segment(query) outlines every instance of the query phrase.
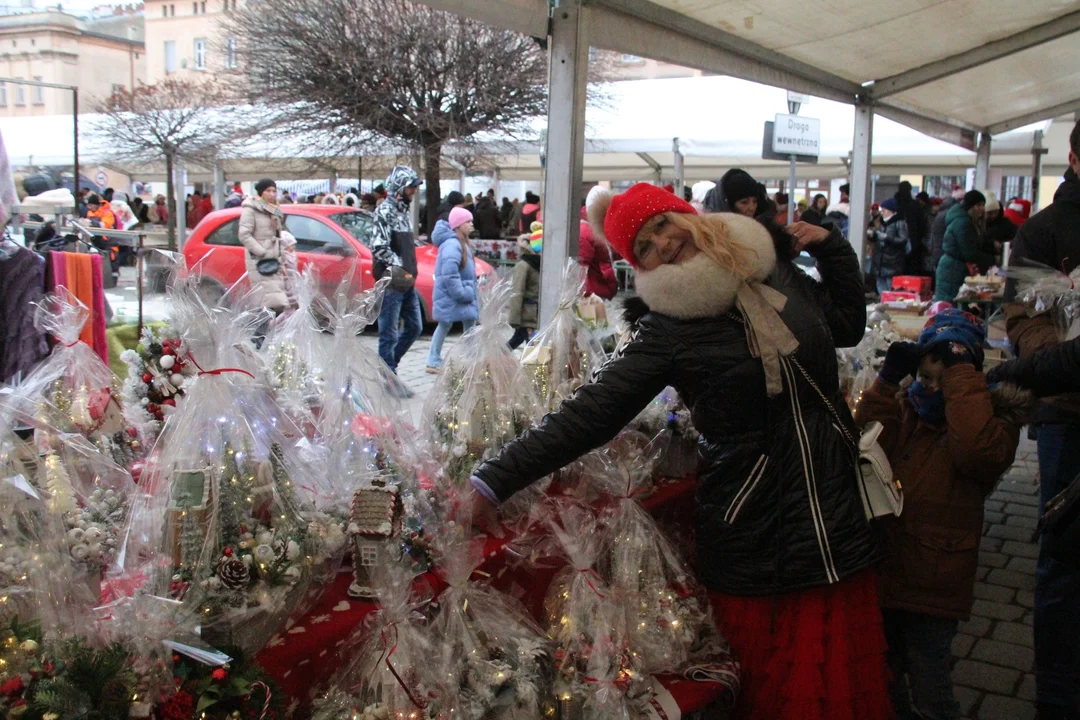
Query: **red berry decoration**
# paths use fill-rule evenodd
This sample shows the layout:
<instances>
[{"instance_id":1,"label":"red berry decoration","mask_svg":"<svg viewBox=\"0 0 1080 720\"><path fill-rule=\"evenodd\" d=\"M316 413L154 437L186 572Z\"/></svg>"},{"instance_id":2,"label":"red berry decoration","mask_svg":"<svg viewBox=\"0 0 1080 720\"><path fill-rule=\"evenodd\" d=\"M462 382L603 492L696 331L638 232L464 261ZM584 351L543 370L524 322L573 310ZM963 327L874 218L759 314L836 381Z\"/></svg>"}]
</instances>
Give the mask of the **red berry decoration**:
<instances>
[{"instance_id":1,"label":"red berry decoration","mask_svg":"<svg viewBox=\"0 0 1080 720\"><path fill-rule=\"evenodd\" d=\"M152 413L157 413L160 409L159 404L151 402L147 406L148 411Z\"/></svg>"},{"instance_id":2,"label":"red berry decoration","mask_svg":"<svg viewBox=\"0 0 1080 720\"><path fill-rule=\"evenodd\" d=\"M223 550L223 554L227 557L231 557L233 554L233 550L232 548L227 546Z\"/></svg>"},{"instance_id":3,"label":"red berry decoration","mask_svg":"<svg viewBox=\"0 0 1080 720\"><path fill-rule=\"evenodd\" d=\"M170 346L164 346L162 354L165 355L173 355L175 354L175 350Z\"/></svg>"},{"instance_id":4,"label":"red berry decoration","mask_svg":"<svg viewBox=\"0 0 1080 720\"><path fill-rule=\"evenodd\" d=\"M162 403L163 405L167 405L171 407L175 407L176 404L175 399L170 397L171 398L164 399Z\"/></svg>"},{"instance_id":5,"label":"red berry decoration","mask_svg":"<svg viewBox=\"0 0 1080 720\"><path fill-rule=\"evenodd\" d=\"M127 429L127 433L132 439L137 438L138 432L136 428L132 427L128 427Z\"/></svg>"},{"instance_id":6,"label":"red berry decoration","mask_svg":"<svg viewBox=\"0 0 1080 720\"><path fill-rule=\"evenodd\" d=\"M151 374L149 373L145 373L142 377L142 381L145 383L149 384L152 380L153 379Z\"/></svg>"},{"instance_id":7,"label":"red berry decoration","mask_svg":"<svg viewBox=\"0 0 1080 720\"><path fill-rule=\"evenodd\" d=\"M227 679L228 675L227 671L223 668L219 667L214 669L211 674L212 679L217 682L222 682Z\"/></svg>"}]
</instances>

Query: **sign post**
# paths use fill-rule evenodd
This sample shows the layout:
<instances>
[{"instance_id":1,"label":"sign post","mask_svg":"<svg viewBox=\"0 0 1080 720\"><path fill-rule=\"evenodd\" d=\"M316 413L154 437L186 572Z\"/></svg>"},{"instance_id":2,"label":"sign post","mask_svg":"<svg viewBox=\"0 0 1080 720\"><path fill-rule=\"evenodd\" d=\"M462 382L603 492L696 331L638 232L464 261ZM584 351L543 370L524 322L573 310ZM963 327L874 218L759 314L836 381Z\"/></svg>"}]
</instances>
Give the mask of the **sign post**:
<instances>
[{"instance_id":1,"label":"sign post","mask_svg":"<svg viewBox=\"0 0 1080 720\"><path fill-rule=\"evenodd\" d=\"M820 151L820 120L796 115L800 106L806 99L801 97L792 98L793 94L789 92L788 103L791 114L777 114L773 125L772 146L773 152L779 155L786 155L789 162L788 212L787 217L788 225L794 221L795 200L794 193L796 178L796 163L799 155L810 155L816 158Z\"/></svg>"}]
</instances>

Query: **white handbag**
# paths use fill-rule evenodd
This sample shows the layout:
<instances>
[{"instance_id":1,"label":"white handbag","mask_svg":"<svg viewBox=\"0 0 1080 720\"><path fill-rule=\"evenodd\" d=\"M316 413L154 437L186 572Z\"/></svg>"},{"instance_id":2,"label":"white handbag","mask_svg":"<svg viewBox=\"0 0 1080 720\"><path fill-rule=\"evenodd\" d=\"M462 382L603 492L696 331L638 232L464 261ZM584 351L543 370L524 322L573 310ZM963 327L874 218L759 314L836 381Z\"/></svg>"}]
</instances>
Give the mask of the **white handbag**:
<instances>
[{"instance_id":1,"label":"white handbag","mask_svg":"<svg viewBox=\"0 0 1080 720\"><path fill-rule=\"evenodd\" d=\"M899 516L903 509L903 493L900 481L894 477L891 465L883 449L877 440L884 427L875 421L868 424L864 429L859 441L858 477L862 502L868 519L890 515Z\"/></svg>"},{"instance_id":2,"label":"white handbag","mask_svg":"<svg viewBox=\"0 0 1080 720\"><path fill-rule=\"evenodd\" d=\"M899 516L903 509L903 493L900 481L894 478L891 465L884 450L877 440L883 429L881 423L875 421L867 424L857 445L830 401L798 361L792 358L792 363L816 392L833 417L837 428L858 453L856 478L866 517L870 520L887 515Z\"/></svg>"}]
</instances>

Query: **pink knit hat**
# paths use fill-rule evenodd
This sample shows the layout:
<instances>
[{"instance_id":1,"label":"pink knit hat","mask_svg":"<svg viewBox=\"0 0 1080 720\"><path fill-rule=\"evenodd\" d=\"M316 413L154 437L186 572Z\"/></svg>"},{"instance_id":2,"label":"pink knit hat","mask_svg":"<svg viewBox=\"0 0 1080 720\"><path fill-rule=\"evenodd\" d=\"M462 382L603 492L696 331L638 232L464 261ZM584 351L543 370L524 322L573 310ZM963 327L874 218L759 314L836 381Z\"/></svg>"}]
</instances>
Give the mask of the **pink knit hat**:
<instances>
[{"instance_id":1,"label":"pink knit hat","mask_svg":"<svg viewBox=\"0 0 1080 720\"><path fill-rule=\"evenodd\" d=\"M450 212L448 221L451 229L455 230L457 229L466 223L473 221L473 214L464 208L454 207Z\"/></svg>"}]
</instances>

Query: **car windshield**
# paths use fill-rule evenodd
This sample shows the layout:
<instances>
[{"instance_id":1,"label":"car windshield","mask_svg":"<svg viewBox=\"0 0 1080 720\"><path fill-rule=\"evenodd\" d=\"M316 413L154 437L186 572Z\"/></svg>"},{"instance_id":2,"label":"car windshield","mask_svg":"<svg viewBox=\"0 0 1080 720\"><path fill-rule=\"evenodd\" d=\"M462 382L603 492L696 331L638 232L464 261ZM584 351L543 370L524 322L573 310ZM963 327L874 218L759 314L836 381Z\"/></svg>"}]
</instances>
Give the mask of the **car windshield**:
<instances>
[{"instance_id":1,"label":"car windshield","mask_svg":"<svg viewBox=\"0 0 1080 720\"><path fill-rule=\"evenodd\" d=\"M329 218L340 226L365 245L370 248L370 231L372 220L370 216L363 212L343 212L330 215Z\"/></svg>"}]
</instances>

